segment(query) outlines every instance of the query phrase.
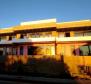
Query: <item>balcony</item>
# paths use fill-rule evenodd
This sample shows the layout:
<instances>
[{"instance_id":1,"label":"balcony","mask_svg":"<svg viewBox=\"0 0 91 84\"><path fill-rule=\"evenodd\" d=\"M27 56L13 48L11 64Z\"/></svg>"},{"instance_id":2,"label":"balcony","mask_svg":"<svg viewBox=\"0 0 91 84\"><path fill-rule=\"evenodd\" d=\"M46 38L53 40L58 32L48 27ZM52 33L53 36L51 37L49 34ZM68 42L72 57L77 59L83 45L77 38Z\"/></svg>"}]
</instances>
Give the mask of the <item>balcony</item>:
<instances>
[{"instance_id":1,"label":"balcony","mask_svg":"<svg viewBox=\"0 0 91 84\"><path fill-rule=\"evenodd\" d=\"M71 41L69 42L74 41L91 41L91 36L87 36L83 37L68 37L56 38L56 41L66 42L67 40L67 42Z\"/></svg>"},{"instance_id":2,"label":"balcony","mask_svg":"<svg viewBox=\"0 0 91 84\"><path fill-rule=\"evenodd\" d=\"M46 42L55 41L55 37L46 37L44 38L29 38L17 39L13 39L12 41L13 43L17 43L30 42Z\"/></svg>"},{"instance_id":3,"label":"balcony","mask_svg":"<svg viewBox=\"0 0 91 84\"><path fill-rule=\"evenodd\" d=\"M13 42L11 41L6 40L2 40L1 39L0 44L11 44Z\"/></svg>"},{"instance_id":4,"label":"balcony","mask_svg":"<svg viewBox=\"0 0 91 84\"><path fill-rule=\"evenodd\" d=\"M67 42L80 41L91 41L91 36L86 36L84 37L55 37L57 38L53 37L49 37L39 38L27 38L19 39L15 39L15 38L9 41L7 40L2 40L1 39L0 44L6 44L19 43L32 42L55 42L53 41L62 42Z\"/></svg>"},{"instance_id":5,"label":"balcony","mask_svg":"<svg viewBox=\"0 0 91 84\"><path fill-rule=\"evenodd\" d=\"M43 42L48 41L46 42L51 41L55 41L55 37L45 37L43 38L30 38L28 39L32 41L30 42Z\"/></svg>"},{"instance_id":6,"label":"balcony","mask_svg":"<svg viewBox=\"0 0 91 84\"><path fill-rule=\"evenodd\" d=\"M44 38L27 38L19 39L15 39L15 38L11 40L2 40L1 39L0 44L7 44L18 43L31 42L50 42L55 41L55 37L46 37Z\"/></svg>"}]
</instances>

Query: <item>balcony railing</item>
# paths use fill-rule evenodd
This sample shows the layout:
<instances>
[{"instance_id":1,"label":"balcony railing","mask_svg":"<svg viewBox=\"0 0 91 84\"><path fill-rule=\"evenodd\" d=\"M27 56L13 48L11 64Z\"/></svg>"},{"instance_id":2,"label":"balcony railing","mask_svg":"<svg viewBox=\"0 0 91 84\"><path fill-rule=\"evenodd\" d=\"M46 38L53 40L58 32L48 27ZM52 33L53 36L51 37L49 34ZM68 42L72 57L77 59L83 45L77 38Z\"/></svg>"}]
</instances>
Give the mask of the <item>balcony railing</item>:
<instances>
[{"instance_id":1,"label":"balcony railing","mask_svg":"<svg viewBox=\"0 0 91 84\"><path fill-rule=\"evenodd\" d=\"M30 38L16 39L14 37L14 39L7 41L9 40L2 40L1 39L0 44L7 44L18 43L31 42L48 42L52 41L63 42L76 41L91 41L91 36L87 36L83 37L60 37L62 38L58 37L52 37L38 38Z\"/></svg>"},{"instance_id":2,"label":"balcony railing","mask_svg":"<svg viewBox=\"0 0 91 84\"><path fill-rule=\"evenodd\" d=\"M56 41L66 42L67 41L91 41L91 36L86 36L84 37L66 37L60 38L56 38Z\"/></svg>"},{"instance_id":3,"label":"balcony railing","mask_svg":"<svg viewBox=\"0 0 91 84\"><path fill-rule=\"evenodd\" d=\"M12 40L13 43L26 42L43 42L48 41L46 42L51 41L55 41L55 37L47 37L43 38L29 38L17 39Z\"/></svg>"},{"instance_id":4,"label":"balcony railing","mask_svg":"<svg viewBox=\"0 0 91 84\"><path fill-rule=\"evenodd\" d=\"M17 43L30 42L44 42L55 41L55 37L47 37L43 38L28 38L16 39L15 38L11 40L2 40L1 39L0 44L6 44Z\"/></svg>"},{"instance_id":5,"label":"balcony railing","mask_svg":"<svg viewBox=\"0 0 91 84\"><path fill-rule=\"evenodd\" d=\"M1 39L0 44L11 44L13 42L11 41L6 40L2 40Z\"/></svg>"}]
</instances>

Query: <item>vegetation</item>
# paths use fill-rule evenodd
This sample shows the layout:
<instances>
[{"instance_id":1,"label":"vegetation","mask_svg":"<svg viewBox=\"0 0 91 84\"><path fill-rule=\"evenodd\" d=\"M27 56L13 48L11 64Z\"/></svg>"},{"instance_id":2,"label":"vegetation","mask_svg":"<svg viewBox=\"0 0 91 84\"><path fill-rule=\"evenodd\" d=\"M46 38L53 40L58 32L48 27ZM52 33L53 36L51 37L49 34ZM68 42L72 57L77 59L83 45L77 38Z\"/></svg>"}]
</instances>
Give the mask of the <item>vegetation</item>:
<instances>
[{"instance_id":1,"label":"vegetation","mask_svg":"<svg viewBox=\"0 0 91 84\"><path fill-rule=\"evenodd\" d=\"M17 75L15 74L20 75L35 76L41 76L48 77L52 77L67 78L71 78L69 71L69 69L67 65L62 61L64 60L59 60L59 61L54 58L50 58L46 57L38 59L37 59L33 57L30 58L29 57L26 63L24 63L20 60L12 63L13 64L6 64L8 63L4 64L6 63L0 64L0 73L10 74Z\"/></svg>"}]
</instances>

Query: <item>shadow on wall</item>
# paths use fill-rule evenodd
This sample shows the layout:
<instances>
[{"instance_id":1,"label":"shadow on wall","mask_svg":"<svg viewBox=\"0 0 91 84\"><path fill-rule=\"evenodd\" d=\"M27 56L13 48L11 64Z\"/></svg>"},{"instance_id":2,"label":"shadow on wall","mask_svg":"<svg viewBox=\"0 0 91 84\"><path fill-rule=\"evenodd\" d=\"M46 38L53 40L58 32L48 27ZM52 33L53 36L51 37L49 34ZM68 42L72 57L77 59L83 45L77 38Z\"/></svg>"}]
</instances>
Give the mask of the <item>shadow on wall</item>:
<instances>
[{"instance_id":1,"label":"shadow on wall","mask_svg":"<svg viewBox=\"0 0 91 84\"><path fill-rule=\"evenodd\" d=\"M76 55L81 56L91 56L91 44L87 43L88 44L79 46L79 48L73 50L73 53L76 57Z\"/></svg>"},{"instance_id":2,"label":"shadow on wall","mask_svg":"<svg viewBox=\"0 0 91 84\"><path fill-rule=\"evenodd\" d=\"M85 44L87 45L83 45L79 46L79 48L73 50L74 57L75 56L79 56L79 58L82 62L82 64L78 64L77 68L78 68L80 74L85 74L91 77L91 66L86 64L88 63L87 62L89 63L87 64L91 64L91 60L90 62L91 56L90 58L91 54L91 44L89 43ZM87 61L87 60L88 60L89 61Z\"/></svg>"},{"instance_id":3,"label":"shadow on wall","mask_svg":"<svg viewBox=\"0 0 91 84\"><path fill-rule=\"evenodd\" d=\"M65 56L61 56L61 60L59 60L59 61L54 58L47 57L43 56L43 58L37 59L33 57L29 58L28 59L27 63L25 64L23 64L23 62L21 60L13 63L14 64L6 65L8 66L3 65L3 68L1 65L3 64L0 64L0 68L4 69L1 71L0 72L2 73L13 74L17 75L15 74L20 75L24 75L39 76L49 77L53 77L56 78L54 77L63 78L67 78L71 79L72 78L69 72L69 66L68 68L67 64L64 63L64 58L63 57Z\"/></svg>"}]
</instances>

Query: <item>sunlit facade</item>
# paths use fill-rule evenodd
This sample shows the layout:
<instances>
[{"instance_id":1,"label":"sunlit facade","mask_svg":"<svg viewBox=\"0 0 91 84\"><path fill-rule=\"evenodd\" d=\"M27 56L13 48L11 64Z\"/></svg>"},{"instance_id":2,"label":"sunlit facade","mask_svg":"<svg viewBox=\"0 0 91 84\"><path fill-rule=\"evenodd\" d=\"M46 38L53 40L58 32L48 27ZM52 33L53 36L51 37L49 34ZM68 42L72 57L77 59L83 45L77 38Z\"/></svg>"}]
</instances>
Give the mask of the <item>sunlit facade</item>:
<instances>
[{"instance_id":1,"label":"sunlit facade","mask_svg":"<svg viewBox=\"0 0 91 84\"><path fill-rule=\"evenodd\" d=\"M73 73L78 71L77 67L81 65L90 66L91 64L90 59L91 59L90 55L91 57L91 20L71 21L73 22L60 22L60 23L55 20L57 19L47 19L49 20L44 20L28 22L24 22L20 23L20 25L8 28L2 29L0 29L0 54L2 58L2 56L13 57L13 58L15 61L19 59L16 58L18 57L22 58L25 63L26 59L26 58L30 57L41 58L45 56L46 57L52 57L58 60L60 60L62 55L63 57L64 55L64 62L66 62L70 68L71 72ZM73 65L75 64L76 66Z\"/></svg>"}]
</instances>

